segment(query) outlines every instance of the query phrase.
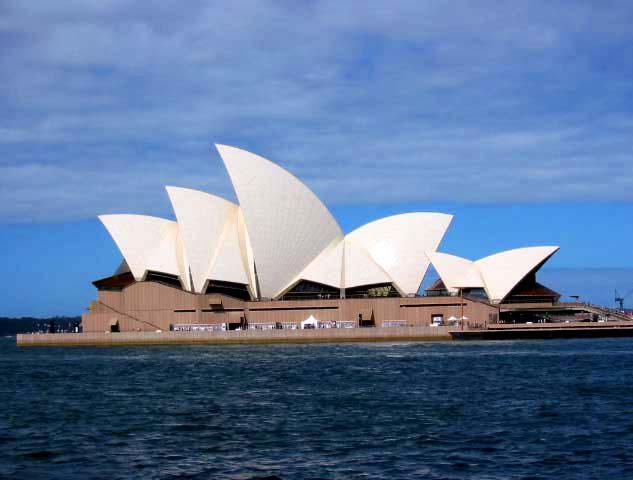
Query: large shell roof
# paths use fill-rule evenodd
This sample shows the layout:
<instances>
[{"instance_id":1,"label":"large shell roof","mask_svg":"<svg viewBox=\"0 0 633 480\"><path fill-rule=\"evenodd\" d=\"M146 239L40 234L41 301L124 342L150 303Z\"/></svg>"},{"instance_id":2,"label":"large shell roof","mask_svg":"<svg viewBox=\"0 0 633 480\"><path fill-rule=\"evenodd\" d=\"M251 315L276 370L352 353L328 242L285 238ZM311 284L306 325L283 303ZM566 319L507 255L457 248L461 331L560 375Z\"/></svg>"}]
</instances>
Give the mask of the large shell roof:
<instances>
[{"instance_id":1,"label":"large shell roof","mask_svg":"<svg viewBox=\"0 0 633 480\"><path fill-rule=\"evenodd\" d=\"M439 213L416 212L396 215L380 219L364 225L347 235L347 239L365 250L374 262L380 266L393 280L399 290L404 293L414 293L418 291L429 265L429 261L425 251L435 251L438 247L453 218L451 215Z\"/></svg>"},{"instance_id":2,"label":"large shell roof","mask_svg":"<svg viewBox=\"0 0 633 480\"><path fill-rule=\"evenodd\" d=\"M186 263L189 267L195 292L202 292L208 279L220 277L226 281L247 284L246 263L239 248L238 219L238 205L216 196L203 192L186 188L166 187L170 199L175 213L184 245Z\"/></svg>"},{"instance_id":3,"label":"large shell roof","mask_svg":"<svg viewBox=\"0 0 633 480\"><path fill-rule=\"evenodd\" d=\"M290 284L297 272L301 271L332 242L343 237L342 230L327 208L311 190L294 176L279 166L255 154L234 147L216 145L224 162L236 192L245 220L255 260L260 287L260 295L264 297L274 297Z\"/></svg>"},{"instance_id":4,"label":"large shell roof","mask_svg":"<svg viewBox=\"0 0 633 480\"><path fill-rule=\"evenodd\" d=\"M100 218L116 243L135 278L141 281L149 270L179 275L184 288L203 294L209 280L245 284L254 297L277 298L302 279L340 288L346 288L390 282L404 295L417 293L431 260L449 288L459 288L461 282L485 285L492 298L501 298L511 284L518 282L530 267L549 257L547 247L517 254L507 253L489 257L475 263L437 253L437 249L452 219L452 215L422 212L401 214L376 220L344 235L336 220L317 196L296 177L278 165L262 157L235 147L216 145L234 186L239 205L205 192L179 187L166 187L177 221L139 215L105 215Z\"/></svg>"}]
</instances>

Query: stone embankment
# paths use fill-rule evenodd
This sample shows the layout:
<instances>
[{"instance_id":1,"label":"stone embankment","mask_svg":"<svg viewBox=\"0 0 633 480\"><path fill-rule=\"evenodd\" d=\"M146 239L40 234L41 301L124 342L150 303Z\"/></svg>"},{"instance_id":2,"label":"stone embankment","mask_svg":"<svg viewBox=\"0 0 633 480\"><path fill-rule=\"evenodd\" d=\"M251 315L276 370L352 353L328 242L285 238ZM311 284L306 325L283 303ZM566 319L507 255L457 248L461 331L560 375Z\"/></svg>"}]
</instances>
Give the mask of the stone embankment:
<instances>
[{"instance_id":1,"label":"stone embankment","mask_svg":"<svg viewBox=\"0 0 633 480\"><path fill-rule=\"evenodd\" d=\"M17 346L122 346L216 344L258 344L368 342L436 341L452 340L448 327L396 327L392 328L310 329L300 330L257 330L213 332L145 332L97 333L30 334L21 334L17 336Z\"/></svg>"}]
</instances>

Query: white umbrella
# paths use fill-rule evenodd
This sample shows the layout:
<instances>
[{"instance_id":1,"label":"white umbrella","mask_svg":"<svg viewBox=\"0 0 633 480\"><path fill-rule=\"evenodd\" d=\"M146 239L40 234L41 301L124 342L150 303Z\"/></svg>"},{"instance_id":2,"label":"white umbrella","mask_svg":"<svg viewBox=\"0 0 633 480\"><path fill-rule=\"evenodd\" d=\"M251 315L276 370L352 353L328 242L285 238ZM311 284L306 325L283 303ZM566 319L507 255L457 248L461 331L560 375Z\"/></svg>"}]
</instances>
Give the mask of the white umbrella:
<instances>
[{"instance_id":1,"label":"white umbrella","mask_svg":"<svg viewBox=\"0 0 633 480\"><path fill-rule=\"evenodd\" d=\"M448 321L454 321L458 320L457 317L453 316L452 316L448 318Z\"/></svg>"}]
</instances>

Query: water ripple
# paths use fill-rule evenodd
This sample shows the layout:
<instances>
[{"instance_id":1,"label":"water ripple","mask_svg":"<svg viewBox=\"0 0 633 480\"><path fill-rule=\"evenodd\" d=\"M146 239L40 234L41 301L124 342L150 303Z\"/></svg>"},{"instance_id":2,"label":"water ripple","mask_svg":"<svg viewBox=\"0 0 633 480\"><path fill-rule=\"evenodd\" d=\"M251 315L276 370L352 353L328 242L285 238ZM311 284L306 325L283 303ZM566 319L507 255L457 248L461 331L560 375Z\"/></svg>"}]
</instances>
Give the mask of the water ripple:
<instances>
[{"instance_id":1,"label":"water ripple","mask_svg":"<svg viewBox=\"0 0 633 480\"><path fill-rule=\"evenodd\" d=\"M628 452L633 441L633 382L628 364L633 344L626 340L597 340L477 343L417 343L350 345L214 346L131 348L19 349L4 339L0 344L0 478L210 479L214 478L249 479L387 479L410 478L449 479L633 478L633 462Z\"/></svg>"}]
</instances>

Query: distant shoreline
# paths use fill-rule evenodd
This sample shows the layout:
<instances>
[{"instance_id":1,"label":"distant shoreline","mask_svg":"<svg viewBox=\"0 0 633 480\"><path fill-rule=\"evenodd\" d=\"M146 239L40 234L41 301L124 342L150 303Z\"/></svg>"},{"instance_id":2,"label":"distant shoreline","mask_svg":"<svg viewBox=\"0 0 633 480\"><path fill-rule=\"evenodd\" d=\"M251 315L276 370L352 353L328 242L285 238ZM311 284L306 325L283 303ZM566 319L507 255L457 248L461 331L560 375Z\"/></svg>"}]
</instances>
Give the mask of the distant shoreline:
<instances>
[{"instance_id":1,"label":"distant shoreline","mask_svg":"<svg viewBox=\"0 0 633 480\"><path fill-rule=\"evenodd\" d=\"M0 336L4 336L9 335L14 336L18 334L36 332L47 332L52 321L57 331L71 331L73 327L81 322L81 316L55 316L53 317L40 318L34 317L0 317Z\"/></svg>"}]
</instances>

